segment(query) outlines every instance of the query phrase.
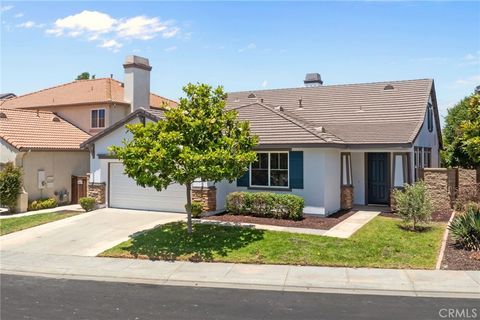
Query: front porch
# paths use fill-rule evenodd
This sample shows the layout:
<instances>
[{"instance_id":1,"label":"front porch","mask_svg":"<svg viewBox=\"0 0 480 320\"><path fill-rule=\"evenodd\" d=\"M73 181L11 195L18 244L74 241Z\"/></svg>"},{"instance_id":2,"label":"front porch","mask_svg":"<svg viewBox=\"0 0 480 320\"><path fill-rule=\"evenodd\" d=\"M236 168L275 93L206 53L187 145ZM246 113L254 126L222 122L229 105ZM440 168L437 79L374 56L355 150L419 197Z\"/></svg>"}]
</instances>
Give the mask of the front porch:
<instances>
[{"instance_id":1,"label":"front porch","mask_svg":"<svg viewBox=\"0 0 480 320\"><path fill-rule=\"evenodd\" d=\"M355 206L368 206L377 205L389 206L391 202L391 191L395 188L400 188L406 183L410 183L414 179L412 158L410 150L382 150L354 151L341 153L341 208L346 209Z\"/></svg>"}]
</instances>

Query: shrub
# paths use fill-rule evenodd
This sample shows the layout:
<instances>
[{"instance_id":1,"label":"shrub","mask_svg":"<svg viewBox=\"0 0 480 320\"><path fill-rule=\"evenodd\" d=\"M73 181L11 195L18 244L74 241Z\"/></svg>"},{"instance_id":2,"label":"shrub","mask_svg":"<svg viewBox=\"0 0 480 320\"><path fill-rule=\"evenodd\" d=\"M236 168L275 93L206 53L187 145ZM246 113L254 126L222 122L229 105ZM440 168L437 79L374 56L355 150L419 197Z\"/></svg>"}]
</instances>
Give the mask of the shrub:
<instances>
[{"instance_id":1,"label":"shrub","mask_svg":"<svg viewBox=\"0 0 480 320\"><path fill-rule=\"evenodd\" d=\"M22 172L20 168L16 167L9 161L5 166L0 172L0 204L9 208L9 210L13 212L15 209L18 195L21 190L23 182L22 176Z\"/></svg>"},{"instance_id":2,"label":"shrub","mask_svg":"<svg viewBox=\"0 0 480 320\"><path fill-rule=\"evenodd\" d=\"M467 204L465 212L459 215L455 216L448 229L452 232L452 237L459 245L465 249L470 250L480 250L480 205L472 203L468 205Z\"/></svg>"},{"instance_id":3,"label":"shrub","mask_svg":"<svg viewBox=\"0 0 480 320\"><path fill-rule=\"evenodd\" d=\"M56 199L52 198L46 198L48 199L44 199L36 200L30 203L28 210L38 210L50 208L53 208L58 206L58 203Z\"/></svg>"},{"instance_id":4,"label":"shrub","mask_svg":"<svg viewBox=\"0 0 480 320\"><path fill-rule=\"evenodd\" d=\"M304 200L303 198L295 195L287 194L279 194L267 192L260 192L256 193L246 192L232 192L227 197L227 211L233 214L258 216L261 217L269 217L279 219L301 220L303 216Z\"/></svg>"},{"instance_id":5,"label":"shrub","mask_svg":"<svg viewBox=\"0 0 480 320\"><path fill-rule=\"evenodd\" d=\"M464 211L466 208L467 204L474 202L480 203L480 183L474 183L476 184L471 184L462 186L462 188L458 189L457 190L457 194L454 206L456 211Z\"/></svg>"},{"instance_id":6,"label":"shrub","mask_svg":"<svg viewBox=\"0 0 480 320\"><path fill-rule=\"evenodd\" d=\"M95 208L96 203L95 198L89 197L83 197L79 199L79 203L82 208L87 212L94 210Z\"/></svg>"},{"instance_id":7,"label":"shrub","mask_svg":"<svg viewBox=\"0 0 480 320\"><path fill-rule=\"evenodd\" d=\"M200 218L201 214L203 211L203 203L198 201L192 201L191 205L191 209L192 217L195 218Z\"/></svg>"},{"instance_id":8,"label":"shrub","mask_svg":"<svg viewBox=\"0 0 480 320\"><path fill-rule=\"evenodd\" d=\"M404 189L395 189L393 193L397 213L401 216L405 224L412 224L413 231L417 229L419 223L428 223L431 218L432 210L432 206L431 201L427 193L426 187L423 181L420 181L410 185L405 183Z\"/></svg>"}]
</instances>

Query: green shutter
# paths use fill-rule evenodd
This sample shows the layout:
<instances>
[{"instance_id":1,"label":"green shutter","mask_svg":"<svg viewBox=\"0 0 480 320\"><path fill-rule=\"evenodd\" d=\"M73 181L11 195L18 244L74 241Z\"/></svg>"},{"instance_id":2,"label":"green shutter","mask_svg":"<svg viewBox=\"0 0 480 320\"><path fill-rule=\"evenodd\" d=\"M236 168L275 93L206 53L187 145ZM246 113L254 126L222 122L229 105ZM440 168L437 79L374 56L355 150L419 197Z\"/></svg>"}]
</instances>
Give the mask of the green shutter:
<instances>
[{"instance_id":1,"label":"green shutter","mask_svg":"<svg viewBox=\"0 0 480 320\"><path fill-rule=\"evenodd\" d=\"M237 186L240 187L249 187L249 170L247 170L241 177L237 178Z\"/></svg>"},{"instance_id":2,"label":"green shutter","mask_svg":"<svg viewBox=\"0 0 480 320\"><path fill-rule=\"evenodd\" d=\"M290 188L295 189L303 189L304 187L303 178L304 174L303 169L303 151L289 151L290 166L289 170L290 184Z\"/></svg>"}]
</instances>

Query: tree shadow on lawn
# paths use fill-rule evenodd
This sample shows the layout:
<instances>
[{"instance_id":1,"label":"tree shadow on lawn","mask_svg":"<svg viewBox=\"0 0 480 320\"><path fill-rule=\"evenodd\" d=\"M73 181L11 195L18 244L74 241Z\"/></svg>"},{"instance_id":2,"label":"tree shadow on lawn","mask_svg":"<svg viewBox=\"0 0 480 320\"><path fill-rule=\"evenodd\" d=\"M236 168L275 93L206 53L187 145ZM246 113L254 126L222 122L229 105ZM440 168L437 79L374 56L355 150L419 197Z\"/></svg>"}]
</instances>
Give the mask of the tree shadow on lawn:
<instances>
[{"instance_id":1,"label":"tree shadow on lawn","mask_svg":"<svg viewBox=\"0 0 480 320\"><path fill-rule=\"evenodd\" d=\"M207 261L213 261L215 256L227 256L230 251L242 248L253 242L258 241L263 239L264 231L245 227L240 227L222 226L207 224L193 224L193 233L189 236L187 232L187 225L183 222L173 222L137 235L132 238L131 245L121 248L127 251L136 258L147 258L151 260L160 260L175 261L181 256L183 260L187 259L194 262Z\"/></svg>"}]
</instances>

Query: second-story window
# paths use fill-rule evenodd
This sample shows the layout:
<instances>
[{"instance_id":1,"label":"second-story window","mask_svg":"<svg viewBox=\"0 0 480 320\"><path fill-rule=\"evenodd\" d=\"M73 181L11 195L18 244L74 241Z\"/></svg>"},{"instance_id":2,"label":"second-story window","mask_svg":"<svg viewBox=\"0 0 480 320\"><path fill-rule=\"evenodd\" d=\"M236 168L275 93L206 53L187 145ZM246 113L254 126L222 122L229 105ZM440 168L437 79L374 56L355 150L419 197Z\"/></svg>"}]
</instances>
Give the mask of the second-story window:
<instances>
[{"instance_id":1,"label":"second-story window","mask_svg":"<svg viewBox=\"0 0 480 320\"><path fill-rule=\"evenodd\" d=\"M96 110L91 110L91 128L104 128L105 126L105 109L94 109Z\"/></svg>"},{"instance_id":2,"label":"second-story window","mask_svg":"<svg viewBox=\"0 0 480 320\"><path fill-rule=\"evenodd\" d=\"M431 132L433 131L433 108L431 104L429 102L427 110L427 121L428 131Z\"/></svg>"}]
</instances>

